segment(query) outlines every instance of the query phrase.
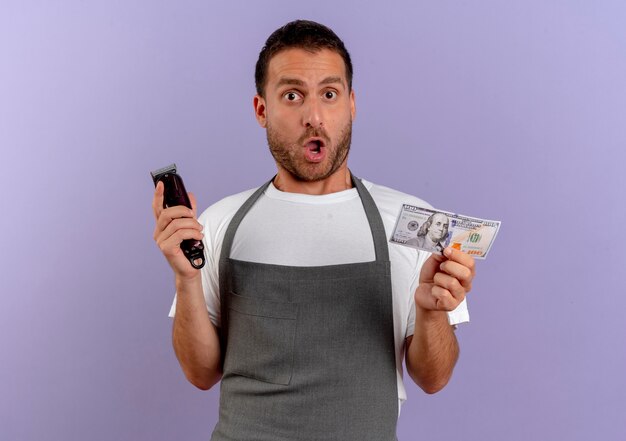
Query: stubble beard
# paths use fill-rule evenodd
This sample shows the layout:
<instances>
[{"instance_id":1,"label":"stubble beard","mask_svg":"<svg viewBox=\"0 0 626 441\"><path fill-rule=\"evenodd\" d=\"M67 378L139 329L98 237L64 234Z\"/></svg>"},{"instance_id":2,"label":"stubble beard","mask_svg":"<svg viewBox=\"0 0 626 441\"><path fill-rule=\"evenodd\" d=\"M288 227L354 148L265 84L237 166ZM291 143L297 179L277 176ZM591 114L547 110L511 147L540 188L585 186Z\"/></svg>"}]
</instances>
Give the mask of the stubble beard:
<instances>
[{"instance_id":1,"label":"stubble beard","mask_svg":"<svg viewBox=\"0 0 626 441\"><path fill-rule=\"evenodd\" d=\"M337 144L333 147L324 129L308 128L302 136L294 143L284 140L276 130L268 123L266 133L269 149L276 162L296 179L305 182L311 182L323 180L334 174L346 160L351 146L351 133L352 123L350 120L339 134ZM304 157L303 152L305 140L312 137L320 137L325 141L326 157L322 163L309 163Z\"/></svg>"}]
</instances>

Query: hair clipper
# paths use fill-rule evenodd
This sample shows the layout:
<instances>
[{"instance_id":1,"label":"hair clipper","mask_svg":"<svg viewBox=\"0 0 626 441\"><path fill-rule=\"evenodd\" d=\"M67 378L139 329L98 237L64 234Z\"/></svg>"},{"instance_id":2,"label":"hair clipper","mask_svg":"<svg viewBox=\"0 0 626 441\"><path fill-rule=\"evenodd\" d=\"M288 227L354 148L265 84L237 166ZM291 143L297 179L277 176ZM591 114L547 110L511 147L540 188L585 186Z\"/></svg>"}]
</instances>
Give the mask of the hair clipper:
<instances>
[{"instance_id":1,"label":"hair clipper","mask_svg":"<svg viewBox=\"0 0 626 441\"><path fill-rule=\"evenodd\" d=\"M174 206L183 205L191 209L191 204L189 199L181 177L177 174L176 165L172 164L168 166L151 172L155 187L160 180L164 185L164 193L163 208L173 207ZM191 239L182 240L180 246L188 260L194 268L199 269L203 267L206 260L204 254L204 246L201 240Z\"/></svg>"}]
</instances>

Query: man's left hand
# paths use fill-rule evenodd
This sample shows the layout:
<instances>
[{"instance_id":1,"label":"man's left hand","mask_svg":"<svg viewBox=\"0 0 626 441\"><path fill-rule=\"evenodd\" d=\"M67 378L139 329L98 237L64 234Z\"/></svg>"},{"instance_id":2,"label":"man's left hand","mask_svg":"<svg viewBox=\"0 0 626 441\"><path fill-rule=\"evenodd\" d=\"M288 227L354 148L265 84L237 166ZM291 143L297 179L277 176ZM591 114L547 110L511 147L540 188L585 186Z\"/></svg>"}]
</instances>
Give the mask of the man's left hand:
<instances>
[{"instance_id":1,"label":"man's left hand","mask_svg":"<svg viewBox=\"0 0 626 441\"><path fill-rule=\"evenodd\" d=\"M472 281L475 275L475 261L473 257L451 247L447 247L444 251L444 255L432 254L422 267L419 280L419 285L415 293L415 304L425 310L438 311L452 311L460 304L471 289Z\"/></svg>"}]
</instances>

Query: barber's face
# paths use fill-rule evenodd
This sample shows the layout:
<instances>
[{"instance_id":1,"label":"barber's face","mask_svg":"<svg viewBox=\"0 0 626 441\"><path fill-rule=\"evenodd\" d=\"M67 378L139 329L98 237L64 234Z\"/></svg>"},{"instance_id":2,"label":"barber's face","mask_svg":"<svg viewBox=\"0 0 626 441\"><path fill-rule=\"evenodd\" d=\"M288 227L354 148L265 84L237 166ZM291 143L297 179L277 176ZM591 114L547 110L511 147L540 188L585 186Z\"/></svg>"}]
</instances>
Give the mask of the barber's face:
<instances>
[{"instance_id":1,"label":"barber's face","mask_svg":"<svg viewBox=\"0 0 626 441\"><path fill-rule=\"evenodd\" d=\"M269 147L279 168L283 168L300 180L309 181L323 180L331 175L344 164L350 147L352 121L355 116L354 92L348 90L344 60L335 52L325 49L314 52L309 52L302 49L288 49L280 52L270 59L264 98L257 95L254 101L257 120L261 126L266 128Z\"/></svg>"},{"instance_id":2,"label":"barber's face","mask_svg":"<svg viewBox=\"0 0 626 441\"><path fill-rule=\"evenodd\" d=\"M432 222L428 230L428 235L430 239L434 242L438 242L447 236L449 222L447 216L438 213L433 216Z\"/></svg>"}]
</instances>

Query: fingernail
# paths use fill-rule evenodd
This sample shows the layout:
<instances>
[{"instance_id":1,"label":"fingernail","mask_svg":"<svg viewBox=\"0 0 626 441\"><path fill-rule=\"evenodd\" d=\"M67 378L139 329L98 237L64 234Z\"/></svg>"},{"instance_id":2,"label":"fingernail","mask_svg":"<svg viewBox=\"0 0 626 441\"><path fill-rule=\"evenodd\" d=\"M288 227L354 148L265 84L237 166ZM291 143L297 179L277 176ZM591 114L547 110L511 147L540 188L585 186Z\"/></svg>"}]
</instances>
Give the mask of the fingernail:
<instances>
[{"instance_id":1,"label":"fingernail","mask_svg":"<svg viewBox=\"0 0 626 441\"><path fill-rule=\"evenodd\" d=\"M444 249L444 254L447 258L448 257L452 254L452 248L450 247L448 247Z\"/></svg>"}]
</instances>

